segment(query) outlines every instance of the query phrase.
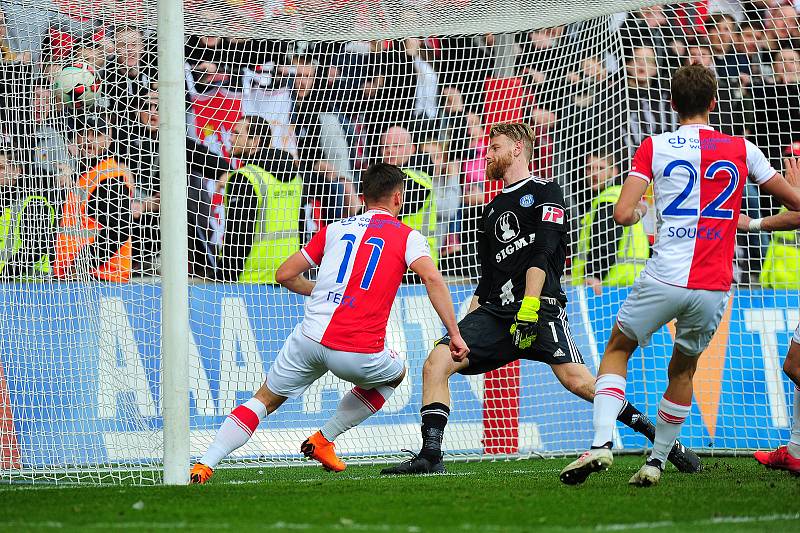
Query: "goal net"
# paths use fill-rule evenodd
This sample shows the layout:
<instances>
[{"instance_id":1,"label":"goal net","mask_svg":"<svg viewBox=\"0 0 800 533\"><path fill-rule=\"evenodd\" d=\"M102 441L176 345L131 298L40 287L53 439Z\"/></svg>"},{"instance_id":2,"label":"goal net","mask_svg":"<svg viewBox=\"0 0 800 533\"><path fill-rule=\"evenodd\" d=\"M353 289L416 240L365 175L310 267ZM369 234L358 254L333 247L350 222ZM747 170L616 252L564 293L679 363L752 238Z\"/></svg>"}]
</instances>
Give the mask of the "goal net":
<instances>
[{"instance_id":1,"label":"goal net","mask_svg":"<svg viewBox=\"0 0 800 533\"><path fill-rule=\"evenodd\" d=\"M161 328L161 274L167 269L189 269L190 440L193 459L203 454L226 415L259 387L284 340L303 316L303 299L274 284L275 268L325 224L360 212L359 177L372 161L393 163L408 171L403 220L428 236L460 317L465 314L481 269L475 252L476 221L502 185L485 179L486 132L497 122L524 121L536 132L531 173L558 182L564 189L571 246L564 281L574 348L594 372L631 278L648 257L656 225L654 208L636 231L616 232L608 208L641 140L678 125L667 98L672 70L695 61L715 69L721 86L713 126L756 142L779 171L785 155L800 155L800 27L792 2L693 2L664 7L641 1L479 2L473 0L379 1L363 0L186 1L185 90L187 175L159 174L159 91L153 2L0 0L0 278L0 479L159 483L162 457L162 339L172 333ZM777 445L788 439L792 388L781 372L781 359L799 314L800 250L796 232L738 235L735 264L736 283L722 322L695 375L695 401L680 438L699 451L729 453ZM472 459L565 455L584 449L591 439L591 405L565 390L546 365L523 360L485 375L451 378L452 411L444 442L446 457ZM408 377L379 413L337 440L337 450L349 461L382 462L418 448L423 362L442 329L422 286L411 279L401 287L390 317L386 342L407 362ZM303 464L298 445L330 417L349 385L329 374L264 421L250 442L230 456L225 465ZM627 399L653 418L663 389L674 327L667 326L630 361ZM186 179L188 227L160 228L160 182ZM188 243L188 265L161 262L161 232L178 231ZM753 218L777 213L777 207L747 184L742 209ZM614 446L630 451L649 447L645 438L620 425ZM587 277L605 280L600 292L586 285Z\"/></svg>"}]
</instances>

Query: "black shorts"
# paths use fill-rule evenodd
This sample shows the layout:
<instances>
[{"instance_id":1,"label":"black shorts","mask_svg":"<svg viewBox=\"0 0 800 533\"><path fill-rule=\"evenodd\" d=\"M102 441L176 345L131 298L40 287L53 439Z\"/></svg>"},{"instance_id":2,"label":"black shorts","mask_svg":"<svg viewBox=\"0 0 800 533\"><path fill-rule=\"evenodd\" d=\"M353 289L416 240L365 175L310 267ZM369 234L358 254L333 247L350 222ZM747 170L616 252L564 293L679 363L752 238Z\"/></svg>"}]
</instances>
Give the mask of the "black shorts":
<instances>
[{"instance_id":1,"label":"black shorts","mask_svg":"<svg viewBox=\"0 0 800 533\"><path fill-rule=\"evenodd\" d=\"M570 333L566 312L560 305L543 301L539 313L539 327L537 339L530 348L521 351L514 345L510 329L514 317L504 317L484 307L480 307L463 318L459 323L460 332L470 350L468 357L469 365L458 373L466 375L482 374L501 367L518 359L526 359L551 364L577 363L584 364L582 356ZM450 340L446 334L436 344L448 344Z\"/></svg>"}]
</instances>

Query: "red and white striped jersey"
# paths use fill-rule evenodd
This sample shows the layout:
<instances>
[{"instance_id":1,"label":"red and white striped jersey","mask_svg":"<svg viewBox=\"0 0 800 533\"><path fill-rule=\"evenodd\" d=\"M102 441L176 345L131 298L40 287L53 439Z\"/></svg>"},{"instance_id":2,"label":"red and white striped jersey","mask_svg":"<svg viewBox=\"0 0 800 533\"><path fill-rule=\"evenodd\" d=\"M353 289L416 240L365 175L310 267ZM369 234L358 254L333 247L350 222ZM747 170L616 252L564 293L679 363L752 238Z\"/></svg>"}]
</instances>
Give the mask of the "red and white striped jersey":
<instances>
[{"instance_id":1,"label":"red and white striped jersey","mask_svg":"<svg viewBox=\"0 0 800 533\"><path fill-rule=\"evenodd\" d=\"M652 256L646 263L645 273L665 283L692 289L729 290L733 279L733 260L737 221L742 201L742 195L746 176L758 185L766 182L777 173L760 150L744 138L727 135L705 125L685 125L675 131L647 138L636 151L629 174L653 183L658 225L657 237Z\"/></svg>"},{"instance_id":2,"label":"red and white striped jersey","mask_svg":"<svg viewBox=\"0 0 800 533\"><path fill-rule=\"evenodd\" d=\"M386 329L389 313L406 270L416 259L432 255L427 241L421 233L402 223L385 210L372 209L363 214L338 221L321 229L301 251L310 264L320 267L316 284L307 302L302 327L303 334L331 349L362 353L375 353L384 349Z\"/></svg>"}]
</instances>

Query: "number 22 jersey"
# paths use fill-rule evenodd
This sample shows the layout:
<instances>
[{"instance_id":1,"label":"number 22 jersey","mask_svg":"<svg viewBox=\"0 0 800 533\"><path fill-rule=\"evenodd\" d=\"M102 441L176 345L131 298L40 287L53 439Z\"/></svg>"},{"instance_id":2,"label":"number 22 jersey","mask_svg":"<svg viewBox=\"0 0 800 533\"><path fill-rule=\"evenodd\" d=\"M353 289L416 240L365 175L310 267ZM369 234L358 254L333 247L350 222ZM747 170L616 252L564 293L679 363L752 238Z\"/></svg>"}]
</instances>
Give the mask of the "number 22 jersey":
<instances>
[{"instance_id":1,"label":"number 22 jersey","mask_svg":"<svg viewBox=\"0 0 800 533\"><path fill-rule=\"evenodd\" d=\"M704 125L685 125L674 131L646 138L635 153L629 175L653 183L658 225L657 236L652 256L646 263L645 272L652 277L667 284L693 289L729 291L733 278L733 259L737 224L745 181L748 177L757 184L763 184L777 174L759 148L744 138L727 135Z\"/></svg>"}]
</instances>

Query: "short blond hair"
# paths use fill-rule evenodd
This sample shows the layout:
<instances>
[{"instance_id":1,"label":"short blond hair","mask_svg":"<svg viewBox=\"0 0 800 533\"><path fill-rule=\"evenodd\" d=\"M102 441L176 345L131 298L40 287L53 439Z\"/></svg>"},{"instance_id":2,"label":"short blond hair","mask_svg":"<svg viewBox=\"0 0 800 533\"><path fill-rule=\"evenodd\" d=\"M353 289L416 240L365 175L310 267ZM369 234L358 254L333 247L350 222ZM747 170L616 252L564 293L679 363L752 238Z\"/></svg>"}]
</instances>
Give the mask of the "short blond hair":
<instances>
[{"instance_id":1,"label":"short blond hair","mask_svg":"<svg viewBox=\"0 0 800 533\"><path fill-rule=\"evenodd\" d=\"M505 135L514 142L522 141L524 150L528 161L532 160L533 148L533 142L534 136L532 128L527 124L520 122L513 122L509 123L499 123L492 126L489 133L490 138L501 135Z\"/></svg>"}]
</instances>

